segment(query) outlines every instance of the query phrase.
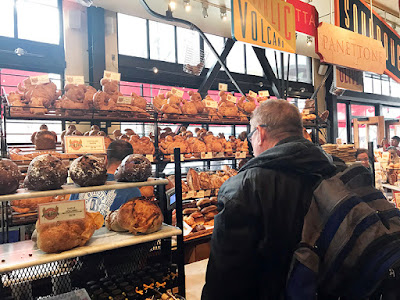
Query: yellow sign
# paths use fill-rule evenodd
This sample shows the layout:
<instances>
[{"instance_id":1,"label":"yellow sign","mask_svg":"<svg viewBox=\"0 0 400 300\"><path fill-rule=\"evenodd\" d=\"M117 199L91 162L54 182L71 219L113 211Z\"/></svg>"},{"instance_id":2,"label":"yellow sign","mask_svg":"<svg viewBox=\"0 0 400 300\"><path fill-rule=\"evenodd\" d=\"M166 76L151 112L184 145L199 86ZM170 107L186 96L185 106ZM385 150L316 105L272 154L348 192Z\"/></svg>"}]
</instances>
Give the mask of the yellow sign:
<instances>
[{"instance_id":1,"label":"yellow sign","mask_svg":"<svg viewBox=\"0 0 400 300\"><path fill-rule=\"evenodd\" d=\"M44 224L62 221L67 221L80 219L84 219L86 215L85 212L85 200L77 200L73 201L57 202L42 204L38 205L38 215L40 224Z\"/></svg>"},{"instance_id":2,"label":"yellow sign","mask_svg":"<svg viewBox=\"0 0 400 300\"><path fill-rule=\"evenodd\" d=\"M296 52L295 16L295 10L292 4L279 0L232 0L232 35L235 40L244 42L263 47L294 53Z\"/></svg>"},{"instance_id":3,"label":"yellow sign","mask_svg":"<svg viewBox=\"0 0 400 300\"><path fill-rule=\"evenodd\" d=\"M65 153L70 154L105 154L106 152L104 137L102 136L65 136Z\"/></svg>"}]
</instances>

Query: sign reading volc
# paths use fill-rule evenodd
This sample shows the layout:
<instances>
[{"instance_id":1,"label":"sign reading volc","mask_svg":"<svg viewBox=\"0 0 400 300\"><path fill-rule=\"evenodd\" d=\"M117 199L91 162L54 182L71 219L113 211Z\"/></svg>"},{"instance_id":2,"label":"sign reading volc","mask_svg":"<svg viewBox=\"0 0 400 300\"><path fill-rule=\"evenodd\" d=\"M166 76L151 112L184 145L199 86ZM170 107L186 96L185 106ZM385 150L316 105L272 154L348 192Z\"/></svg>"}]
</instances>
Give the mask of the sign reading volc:
<instances>
[{"instance_id":1,"label":"sign reading volc","mask_svg":"<svg viewBox=\"0 0 400 300\"><path fill-rule=\"evenodd\" d=\"M295 15L295 10L292 4L279 0L232 0L232 33L233 39L262 47L271 48L282 51L296 53Z\"/></svg>"},{"instance_id":2,"label":"sign reading volc","mask_svg":"<svg viewBox=\"0 0 400 300\"><path fill-rule=\"evenodd\" d=\"M400 37L394 29L390 26L373 10L373 23L370 18L371 16L370 6L363 0L335 0L335 15L336 25L349 30L363 35L369 37L373 36L377 40L381 41L385 49L386 68L385 73L398 82L400 82ZM371 30L371 24L373 24L373 30Z\"/></svg>"}]
</instances>

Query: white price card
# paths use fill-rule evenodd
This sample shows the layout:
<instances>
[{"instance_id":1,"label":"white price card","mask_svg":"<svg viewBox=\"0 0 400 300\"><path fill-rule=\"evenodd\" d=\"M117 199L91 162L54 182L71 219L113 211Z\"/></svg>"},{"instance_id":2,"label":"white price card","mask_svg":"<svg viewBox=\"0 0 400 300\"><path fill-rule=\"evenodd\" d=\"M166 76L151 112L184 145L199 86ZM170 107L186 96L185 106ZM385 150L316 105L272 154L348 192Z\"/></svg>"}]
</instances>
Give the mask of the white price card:
<instances>
[{"instance_id":1,"label":"white price card","mask_svg":"<svg viewBox=\"0 0 400 300\"><path fill-rule=\"evenodd\" d=\"M303 109L303 112L301 112L305 115L306 115L310 114L310 109Z\"/></svg>"},{"instance_id":2,"label":"white price card","mask_svg":"<svg viewBox=\"0 0 400 300\"><path fill-rule=\"evenodd\" d=\"M213 153L211 152L201 152L201 159L212 159L213 157Z\"/></svg>"},{"instance_id":3,"label":"white price card","mask_svg":"<svg viewBox=\"0 0 400 300\"><path fill-rule=\"evenodd\" d=\"M50 82L48 74L44 74L46 75L32 76L30 78L31 84L34 85L38 85L48 83Z\"/></svg>"},{"instance_id":4,"label":"white price card","mask_svg":"<svg viewBox=\"0 0 400 300\"><path fill-rule=\"evenodd\" d=\"M181 154L180 157L180 161L184 161L185 159L184 154ZM174 155L172 154L169 156L171 157L170 161L173 162L174 162Z\"/></svg>"},{"instance_id":5,"label":"white price card","mask_svg":"<svg viewBox=\"0 0 400 300\"><path fill-rule=\"evenodd\" d=\"M219 83L218 87L219 91L227 91L228 89L228 85L223 83Z\"/></svg>"},{"instance_id":6,"label":"white price card","mask_svg":"<svg viewBox=\"0 0 400 300\"><path fill-rule=\"evenodd\" d=\"M246 158L246 152L235 152L235 158L239 159Z\"/></svg>"},{"instance_id":7,"label":"white price card","mask_svg":"<svg viewBox=\"0 0 400 300\"><path fill-rule=\"evenodd\" d=\"M66 80L67 84L80 85L81 85L85 84L84 80L84 76L78 76L66 75Z\"/></svg>"},{"instance_id":8,"label":"white price card","mask_svg":"<svg viewBox=\"0 0 400 300\"><path fill-rule=\"evenodd\" d=\"M206 107L209 108L216 108L214 109L218 108L218 103L216 101L210 100L204 100L205 104Z\"/></svg>"},{"instance_id":9,"label":"white price card","mask_svg":"<svg viewBox=\"0 0 400 300\"><path fill-rule=\"evenodd\" d=\"M121 77L121 74L119 73L108 71L105 70L103 75L103 79L104 78L117 81L119 82Z\"/></svg>"},{"instance_id":10,"label":"white price card","mask_svg":"<svg viewBox=\"0 0 400 300\"><path fill-rule=\"evenodd\" d=\"M249 92L249 96L253 98L255 98L259 95L258 94L250 90Z\"/></svg>"},{"instance_id":11,"label":"white price card","mask_svg":"<svg viewBox=\"0 0 400 300\"><path fill-rule=\"evenodd\" d=\"M269 97L270 95L268 90L263 90L265 91L259 91L258 94L260 97Z\"/></svg>"},{"instance_id":12,"label":"white price card","mask_svg":"<svg viewBox=\"0 0 400 300\"><path fill-rule=\"evenodd\" d=\"M103 136L65 136L64 138L65 144L64 142L65 148L65 153L70 154L106 154L105 141Z\"/></svg>"},{"instance_id":13,"label":"white price card","mask_svg":"<svg viewBox=\"0 0 400 300\"><path fill-rule=\"evenodd\" d=\"M389 162L390 158L390 153L388 152L383 152L382 157L382 161L385 162Z\"/></svg>"},{"instance_id":14,"label":"white price card","mask_svg":"<svg viewBox=\"0 0 400 300\"><path fill-rule=\"evenodd\" d=\"M205 195L204 193L205 197L207 197L211 196L211 190L205 190Z\"/></svg>"},{"instance_id":15,"label":"white price card","mask_svg":"<svg viewBox=\"0 0 400 300\"><path fill-rule=\"evenodd\" d=\"M219 189L216 189L215 191L215 195L218 195Z\"/></svg>"},{"instance_id":16,"label":"white price card","mask_svg":"<svg viewBox=\"0 0 400 300\"><path fill-rule=\"evenodd\" d=\"M194 198L195 194L196 193L192 190L191 190L187 192L187 198L189 199L190 198Z\"/></svg>"},{"instance_id":17,"label":"white price card","mask_svg":"<svg viewBox=\"0 0 400 300\"><path fill-rule=\"evenodd\" d=\"M122 104L131 105L133 98L130 96L119 96L117 100L117 104Z\"/></svg>"},{"instance_id":18,"label":"white price card","mask_svg":"<svg viewBox=\"0 0 400 300\"><path fill-rule=\"evenodd\" d=\"M205 191L203 190L199 190L201 191L197 191L196 196L198 198L204 198L205 196Z\"/></svg>"},{"instance_id":19,"label":"white price card","mask_svg":"<svg viewBox=\"0 0 400 300\"><path fill-rule=\"evenodd\" d=\"M147 154L146 157L150 162L154 162L154 156L151 154Z\"/></svg>"},{"instance_id":20,"label":"white price card","mask_svg":"<svg viewBox=\"0 0 400 300\"><path fill-rule=\"evenodd\" d=\"M232 95L229 93L227 95L227 100L231 102L236 103L237 102L237 98Z\"/></svg>"},{"instance_id":21,"label":"white price card","mask_svg":"<svg viewBox=\"0 0 400 300\"><path fill-rule=\"evenodd\" d=\"M343 143L342 144L342 139L340 138L336 138L336 144L338 145L342 145Z\"/></svg>"},{"instance_id":22,"label":"white price card","mask_svg":"<svg viewBox=\"0 0 400 300\"><path fill-rule=\"evenodd\" d=\"M185 92L176 88L172 88L171 91L171 93L178 97L181 97L179 98L183 97L184 93Z\"/></svg>"},{"instance_id":23,"label":"white price card","mask_svg":"<svg viewBox=\"0 0 400 300\"><path fill-rule=\"evenodd\" d=\"M220 158L225 157L225 153L223 152L218 152L215 154L215 158Z\"/></svg>"},{"instance_id":24,"label":"white price card","mask_svg":"<svg viewBox=\"0 0 400 300\"><path fill-rule=\"evenodd\" d=\"M68 221L73 220L84 219L86 215L85 204L85 200L75 200L73 201L68 201L47 203L38 205L38 209L39 223L41 224L45 224L62 221Z\"/></svg>"}]
</instances>

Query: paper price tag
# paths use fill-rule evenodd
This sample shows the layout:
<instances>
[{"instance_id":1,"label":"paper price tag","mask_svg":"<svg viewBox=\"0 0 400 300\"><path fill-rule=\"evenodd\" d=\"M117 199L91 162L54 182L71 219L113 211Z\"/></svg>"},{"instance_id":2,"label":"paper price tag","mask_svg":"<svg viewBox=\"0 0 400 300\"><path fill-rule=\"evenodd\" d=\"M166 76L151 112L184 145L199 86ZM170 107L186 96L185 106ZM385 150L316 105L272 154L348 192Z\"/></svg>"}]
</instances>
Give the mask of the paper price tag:
<instances>
[{"instance_id":1,"label":"paper price tag","mask_svg":"<svg viewBox=\"0 0 400 300\"><path fill-rule=\"evenodd\" d=\"M246 158L246 153L244 152L235 152L235 158L239 159Z\"/></svg>"},{"instance_id":2,"label":"paper price tag","mask_svg":"<svg viewBox=\"0 0 400 300\"><path fill-rule=\"evenodd\" d=\"M217 152L215 156L215 158L218 158L225 157L225 153L223 152Z\"/></svg>"},{"instance_id":3,"label":"paper price tag","mask_svg":"<svg viewBox=\"0 0 400 300\"><path fill-rule=\"evenodd\" d=\"M397 209L398 208L400 207L400 192L396 191L393 191L394 196L393 199L393 200Z\"/></svg>"},{"instance_id":4,"label":"paper price tag","mask_svg":"<svg viewBox=\"0 0 400 300\"><path fill-rule=\"evenodd\" d=\"M216 189L215 191L215 195L218 195L219 189Z\"/></svg>"},{"instance_id":5,"label":"paper price tag","mask_svg":"<svg viewBox=\"0 0 400 300\"><path fill-rule=\"evenodd\" d=\"M201 152L201 159L212 159L213 157L213 153L211 152Z\"/></svg>"},{"instance_id":6,"label":"paper price tag","mask_svg":"<svg viewBox=\"0 0 400 300\"><path fill-rule=\"evenodd\" d=\"M117 100L117 104L126 104L130 105L132 102L132 97L130 96L119 96Z\"/></svg>"},{"instance_id":7,"label":"paper price tag","mask_svg":"<svg viewBox=\"0 0 400 300\"><path fill-rule=\"evenodd\" d=\"M103 76L103 78L114 80L115 80L119 82L121 77L121 74L119 73L108 71L105 70Z\"/></svg>"},{"instance_id":8,"label":"paper price tag","mask_svg":"<svg viewBox=\"0 0 400 300\"><path fill-rule=\"evenodd\" d=\"M104 137L102 136L64 136L65 144L65 153L70 154L105 154L106 152Z\"/></svg>"},{"instance_id":9,"label":"paper price tag","mask_svg":"<svg viewBox=\"0 0 400 300\"><path fill-rule=\"evenodd\" d=\"M145 156L150 162L154 162L154 156L152 154L148 154Z\"/></svg>"},{"instance_id":10,"label":"paper price tag","mask_svg":"<svg viewBox=\"0 0 400 300\"><path fill-rule=\"evenodd\" d=\"M264 90L266 91L259 91L258 94L260 97L269 97L270 95L268 90Z\"/></svg>"},{"instance_id":11,"label":"paper price tag","mask_svg":"<svg viewBox=\"0 0 400 300\"><path fill-rule=\"evenodd\" d=\"M196 196L198 198L204 198L205 196L205 191L203 190L199 190L201 191L197 191Z\"/></svg>"},{"instance_id":12,"label":"paper price tag","mask_svg":"<svg viewBox=\"0 0 400 300\"><path fill-rule=\"evenodd\" d=\"M171 93L178 97L183 97L184 93L185 92L176 88L172 88L171 91Z\"/></svg>"},{"instance_id":13,"label":"paper price tag","mask_svg":"<svg viewBox=\"0 0 400 300\"><path fill-rule=\"evenodd\" d=\"M196 193L192 190L191 190L187 192L187 198L194 198L195 194Z\"/></svg>"},{"instance_id":14,"label":"paper price tag","mask_svg":"<svg viewBox=\"0 0 400 300\"><path fill-rule=\"evenodd\" d=\"M79 85L83 85L85 83L84 80L84 76L77 76L67 75L66 77L66 81L68 84Z\"/></svg>"},{"instance_id":15,"label":"paper price tag","mask_svg":"<svg viewBox=\"0 0 400 300\"><path fill-rule=\"evenodd\" d=\"M390 159L390 153L388 152L383 152L382 157L382 161L384 162L388 162Z\"/></svg>"},{"instance_id":16,"label":"paper price tag","mask_svg":"<svg viewBox=\"0 0 400 300\"><path fill-rule=\"evenodd\" d=\"M45 224L62 221L67 221L80 219L84 219L86 215L85 204L85 200L77 200L73 201L56 202L44 204L38 204L39 220L39 224Z\"/></svg>"},{"instance_id":17,"label":"paper price tag","mask_svg":"<svg viewBox=\"0 0 400 300\"><path fill-rule=\"evenodd\" d=\"M228 89L228 85L223 83L219 83L218 87L219 91L227 91Z\"/></svg>"},{"instance_id":18,"label":"paper price tag","mask_svg":"<svg viewBox=\"0 0 400 300\"><path fill-rule=\"evenodd\" d=\"M259 95L258 94L250 90L249 92L249 96L253 98L255 98Z\"/></svg>"},{"instance_id":19,"label":"paper price tag","mask_svg":"<svg viewBox=\"0 0 400 300\"><path fill-rule=\"evenodd\" d=\"M336 140L336 144L338 145L342 145L343 143L342 144L342 139L341 138L337 138Z\"/></svg>"},{"instance_id":20,"label":"paper price tag","mask_svg":"<svg viewBox=\"0 0 400 300\"><path fill-rule=\"evenodd\" d=\"M307 115L310 114L310 109L303 109L303 114Z\"/></svg>"},{"instance_id":21,"label":"paper price tag","mask_svg":"<svg viewBox=\"0 0 400 300\"><path fill-rule=\"evenodd\" d=\"M180 157L180 161L184 161L184 154L181 154ZM174 162L174 156L175 155L171 154L171 158L170 161L173 162Z\"/></svg>"},{"instance_id":22,"label":"paper price tag","mask_svg":"<svg viewBox=\"0 0 400 300\"><path fill-rule=\"evenodd\" d=\"M207 197L211 196L211 190L205 190L205 194L204 192L205 197Z\"/></svg>"},{"instance_id":23,"label":"paper price tag","mask_svg":"<svg viewBox=\"0 0 400 300\"><path fill-rule=\"evenodd\" d=\"M237 102L237 98L232 95L228 93L227 98L228 101L235 103Z\"/></svg>"},{"instance_id":24,"label":"paper price tag","mask_svg":"<svg viewBox=\"0 0 400 300\"><path fill-rule=\"evenodd\" d=\"M44 74L46 75L32 76L30 78L31 84L34 85L38 85L48 83L50 82L48 74Z\"/></svg>"},{"instance_id":25,"label":"paper price tag","mask_svg":"<svg viewBox=\"0 0 400 300\"><path fill-rule=\"evenodd\" d=\"M218 103L216 101L210 100L204 100L205 104L206 107L211 108L216 108L214 109L218 108Z\"/></svg>"}]
</instances>

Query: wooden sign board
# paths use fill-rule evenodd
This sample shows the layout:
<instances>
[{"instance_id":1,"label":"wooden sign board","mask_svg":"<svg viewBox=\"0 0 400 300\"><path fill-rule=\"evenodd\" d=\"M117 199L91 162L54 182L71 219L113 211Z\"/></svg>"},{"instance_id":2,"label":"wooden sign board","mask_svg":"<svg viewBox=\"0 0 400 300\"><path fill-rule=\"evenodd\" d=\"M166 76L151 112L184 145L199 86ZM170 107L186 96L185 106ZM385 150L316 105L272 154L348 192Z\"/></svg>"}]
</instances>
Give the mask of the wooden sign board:
<instances>
[{"instance_id":1,"label":"wooden sign board","mask_svg":"<svg viewBox=\"0 0 400 300\"><path fill-rule=\"evenodd\" d=\"M336 86L336 88L341 89L354 91L358 92L362 92L364 91L363 80L363 72L361 71L339 67L335 67L334 77L334 81Z\"/></svg>"},{"instance_id":2,"label":"wooden sign board","mask_svg":"<svg viewBox=\"0 0 400 300\"><path fill-rule=\"evenodd\" d=\"M318 39L316 52L320 57L321 62L323 62L350 68L380 74L384 73L386 66L386 56L385 51L381 43L378 41L339 27L327 23L321 22L318 28Z\"/></svg>"},{"instance_id":3,"label":"wooden sign board","mask_svg":"<svg viewBox=\"0 0 400 300\"><path fill-rule=\"evenodd\" d=\"M102 136L64 136L65 144L65 153L70 154L105 154L106 152L104 137Z\"/></svg>"},{"instance_id":4,"label":"wooden sign board","mask_svg":"<svg viewBox=\"0 0 400 300\"><path fill-rule=\"evenodd\" d=\"M296 53L295 14L295 10L292 4L279 0L232 0L232 36L234 40L240 41L262 47L271 48L282 51Z\"/></svg>"},{"instance_id":5,"label":"wooden sign board","mask_svg":"<svg viewBox=\"0 0 400 300\"><path fill-rule=\"evenodd\" d=\"M38 205L38 215L40 224L45 224L62 221L68 221L80 219L84 219L86 215L85 200L75 200L73 201L54 202L43 204Z\"/></svg>"}]
</instances>

